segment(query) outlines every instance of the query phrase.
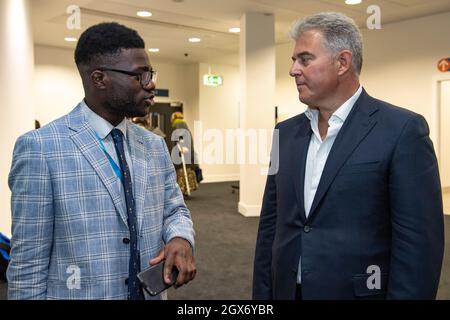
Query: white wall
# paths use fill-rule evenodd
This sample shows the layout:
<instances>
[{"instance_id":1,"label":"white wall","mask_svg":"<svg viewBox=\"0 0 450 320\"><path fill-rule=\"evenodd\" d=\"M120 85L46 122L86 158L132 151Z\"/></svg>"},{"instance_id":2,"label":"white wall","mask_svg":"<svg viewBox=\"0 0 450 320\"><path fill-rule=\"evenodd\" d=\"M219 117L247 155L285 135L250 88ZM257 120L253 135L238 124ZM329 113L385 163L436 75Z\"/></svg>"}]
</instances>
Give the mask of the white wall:
<instances>
[{"instance_id":1,"label":"white wall","mask_svg":"<svg viewBox=\"0 0 450 320\"><path fill-rule=\"evenodd\" d=\"M198 121L200 119L199 110L199 87L200 83L199 78L199 63L194 63L183 66L183 82L185 90L185 103L183 108L185 119L192 131L194 127L194 121Z\"/></svg>"},{"instance_id":2,"label":"white wall","mask_svg":"<svg viewBox=\"0 0 450 320\"><path fill-rule=\"evenodd\" d=\"M84 95L81 79L75 65L73 55L73 51L60 48L35 45L35 78L33 90L33 94L35 103L35 118L40 121L42 126L64 115L69 112L83 99Z\"/></svg>"},{"instance_id":3,"label":"white wall","mask_svg":"<svg viewBox=\"0 0 450 320\"><path fill-rule=\"evenodd\" d=\"M185 77L185 68L183 65L170 63L161 61L151 56L150 57L150 62L153 68L158 72L158 76L157 80L156 87L162 89L169 89L169 97L156 97L154 101L161 102L175 102L175 101L184 103L183 108L186 108L186 95L187 91Z\"/></svg>"},{"instance_id":4,"label":"white wall","mask_svg":"<svg viewBox=\"0 0 450 320\"><path fill-rule=\"evenodd\" d=\"M239 68L235 66L220 65L200 63L199 68L199 119L202 125L204 134L206 130L215 129L225 138L227 129L237 129L239 126ZM239 180L239 167L237 163L231 164L209 164L204 161L200 163L204 174L205 182L230 181ZM207 86L203 85L203 75L208 74L210 68L213 75L221 75L223 78L223 85L216 87ZM208 150L217 140L214 134L207 141L203 141L203 154L211 154ZM226 162L225 155L225 140L224 138L223 161ZM198 152L202 151L197 142L196 148ZM204 136L205 140L208 137Z\"/></svg>"},{"instance_id":5,"label":"white wall","mask_svg":"<svg viewBox=\"0 0 450 320\"><path fill-rule=\"evenodd\" d=\"M364 62L361 80L369 94L396 105L407 108L423 115L427 120L430 126L432 140L437 141L438 120L436 116L437 103L433 105L435 93L433 87L435 81L434 78L442 74L437 68L437 64L440 59L450 55L450 42L445 34L450 30L450 12L446 13L392 24L383 25L381 30L363 30L365 49Z\"/></svg>"}]
</instances>

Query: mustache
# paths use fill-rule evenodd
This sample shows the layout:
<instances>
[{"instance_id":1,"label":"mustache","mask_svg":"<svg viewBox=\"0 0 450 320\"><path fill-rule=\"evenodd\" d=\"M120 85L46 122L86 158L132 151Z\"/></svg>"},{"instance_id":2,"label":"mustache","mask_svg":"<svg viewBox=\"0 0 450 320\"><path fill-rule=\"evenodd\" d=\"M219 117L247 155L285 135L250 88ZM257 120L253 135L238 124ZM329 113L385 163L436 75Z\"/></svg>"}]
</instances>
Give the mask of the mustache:
<instances>
[{"instance_id":1,"label":"mustache","mask_svg":"<svg viewBox=\"0 0 450 320\"><path fill-rule=\"evenodd\" d=\"M157 89L152 89L154 90L149 91L150 94L154 96L156 93Z\"/></svg>"}]
</instances>

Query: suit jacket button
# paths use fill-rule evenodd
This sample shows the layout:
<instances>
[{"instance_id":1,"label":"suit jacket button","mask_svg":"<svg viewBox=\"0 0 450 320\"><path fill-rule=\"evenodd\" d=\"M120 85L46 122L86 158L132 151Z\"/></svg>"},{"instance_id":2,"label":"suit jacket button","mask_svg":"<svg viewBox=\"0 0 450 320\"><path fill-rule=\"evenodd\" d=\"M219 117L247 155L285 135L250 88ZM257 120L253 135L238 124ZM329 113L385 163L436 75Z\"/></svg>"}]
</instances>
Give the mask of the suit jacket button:
<instances>
[{"instance_id":1,"label":"suit jacket button","mask_svg":"<svg viewBox=\"0 0 450 320\"><path fill-rule=\"evenodd\" d=\"M309 233L311 230L311 228L310 227L306 225L307 226L304 226L303 230L305 233Z\"/></svg>"},{"instance_id":2,"label":"suit jacket button","mask_svg":"<svg viewBox=\"0 0 450 320\"><path fill-rule=\"evenodd\" d=\"M129 281L129 280L127 277L125 280L125 285L128 285Z\"/></svg>"},{"instance_id":3,"label":"suit jacket button","mask_svg":"<svg viewBox=\"0 0 450 320\"><path fill-rule=\"evenodd\" d=\"M125 244L129 244L130 243L130 239L128 238L123 238L123 243Z\"/></svg>"}]
</instances>

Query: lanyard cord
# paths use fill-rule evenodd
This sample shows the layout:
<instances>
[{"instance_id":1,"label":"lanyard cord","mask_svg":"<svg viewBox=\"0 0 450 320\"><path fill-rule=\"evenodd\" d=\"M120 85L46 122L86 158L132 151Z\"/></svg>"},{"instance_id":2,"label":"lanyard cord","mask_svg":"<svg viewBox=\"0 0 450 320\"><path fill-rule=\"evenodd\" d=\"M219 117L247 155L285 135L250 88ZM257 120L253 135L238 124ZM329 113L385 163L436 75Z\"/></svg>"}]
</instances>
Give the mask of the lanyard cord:
<instances>
[{"instance_id":1,"label":"lanyard cord","mask_svg":"<svg viewBox=\"0 0 450 320\"><path fill-rule=\"evenodd\" d=\"M95 133L95 134L100 144L110 163L112 168L116 174L119 179L123 182L123 178L121 169L120 168L115 162L113 158L111 156L107 151L102 141L96 132Z\"/></svg>"}]
</instances>

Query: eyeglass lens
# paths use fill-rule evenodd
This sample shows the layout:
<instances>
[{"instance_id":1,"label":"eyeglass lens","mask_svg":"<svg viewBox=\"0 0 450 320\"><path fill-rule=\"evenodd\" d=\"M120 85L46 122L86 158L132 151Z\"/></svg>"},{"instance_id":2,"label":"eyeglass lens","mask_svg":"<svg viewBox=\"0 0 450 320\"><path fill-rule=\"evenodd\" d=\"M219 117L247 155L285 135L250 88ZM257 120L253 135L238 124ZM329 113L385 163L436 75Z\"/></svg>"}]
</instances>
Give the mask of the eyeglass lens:
<instances>
[{"instance_id":1,"label":"eyeglass lens","mask_svg":"<svg viewBox=\"0 0 450 320\"><path fill-rule=\"evenodd\" d=\"M157 76L157 72L153 70L151 71L149 71L142 73L141 77L142 85L145 86L149 84L151 82L149 81L156 82Z\"/></svg>"}]
</instances>

